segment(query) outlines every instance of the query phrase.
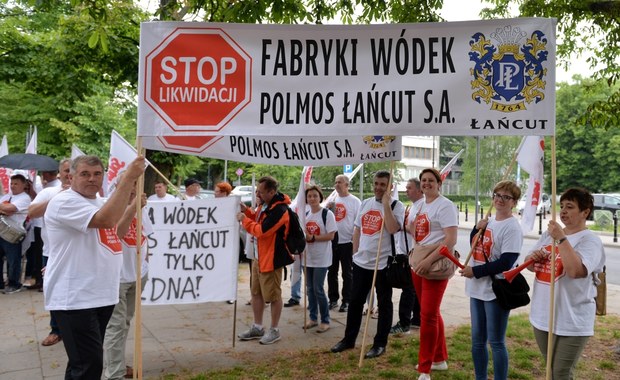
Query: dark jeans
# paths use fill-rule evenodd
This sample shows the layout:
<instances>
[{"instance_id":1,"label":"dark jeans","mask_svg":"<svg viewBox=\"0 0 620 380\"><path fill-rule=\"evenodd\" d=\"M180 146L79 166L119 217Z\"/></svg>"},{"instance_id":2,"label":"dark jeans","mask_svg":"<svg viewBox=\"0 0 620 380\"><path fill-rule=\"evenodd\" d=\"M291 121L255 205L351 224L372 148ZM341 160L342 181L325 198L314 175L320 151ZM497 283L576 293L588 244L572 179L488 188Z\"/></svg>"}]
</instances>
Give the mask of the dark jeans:
<instances>
[{"instance_id":1,"label":"dark jeans","mask_svg":"<svg viewBox=\"0 0 620 380\"><path fill-rule=\"evenodd\" d=\"M338 244L336 249L333 253L332 264L329 268L328 273L328 296L330 302L337 302L339 299L339 294L338 277L339 265L342 269L342 278L343 282L342 293L342 303L350 303L351 296L352 276L352 243L346 243L344 244Z\"/></svg>"},{"instance_id":2,"label":"dark jeans","mask_svg":"<svg viewBox=\"0 0 620 380\"><path fill-rule=\"evenodd\" d=\"M36 284L41 284L42 282L41 274L42 262L42 254L43 242L41 236L41 227L34 227L34 240L26 252L26 259L27 259L25 271L25 276L30 277L36 280Z\"/></svg>"},{"instance_id":3,"label":"dark jeans","mask_svg":"<svg viewBox=\"0 0 620 380\"><path fill-rule=\"evenodd\" d=\"M68 361L64 380L78 379L88 380L101 378L103 367L103 342L107 325L114 309L114 305L95 308L75 310L57 310L51 311L52 317L56 319L59 327L62 332L64 346L68 357Z\"/></svg>"},{"instance_id":4,"label":"dark jeans","mask_svg":"<svg viewBox=\"0 0 620 380\"><path fill-rule=\"evenodd\" d=\"M420 326L420 305L415 292L415 287L407 288L402 289L399 304L399 321L401 326L405 327L413 325Z\"/></svg>"},{"instance_id":5,"label":"dark jeans","mask_svg":"<svg viewBox=\"0 0 620 380\"><path fill-rule=\"evenodd\" d=\"M366 302L367 296L371 289L373 276L374 271L365 269L353 264L353 284L351 298L347 315L347 321L344 340L348 343L354 344L358 335L362 320L363 307ZM386 347L388 338L391 327L393 314L392 293L392 288L387 282L385 269L377 271L376 285L376 289L379 314L379 318L377 324L377 331L372 345Z\"/></svg>"},{"instance_id":6,"label":"dark jeans","mask_svg":"<svg viewBox=\"0 0 620 380\"><path fill-rule=\"evenodd\" d=\"M21 275L22 264L21 242L16 244L10 243L0 237L0 268L3 268L3 258L5 258L7 262L7 268L8 286L10 287L19 288L21 285L20 281ZM4 278L2 274L0 277L2 287L4 287Z\"/></svg>"}]
</instances>

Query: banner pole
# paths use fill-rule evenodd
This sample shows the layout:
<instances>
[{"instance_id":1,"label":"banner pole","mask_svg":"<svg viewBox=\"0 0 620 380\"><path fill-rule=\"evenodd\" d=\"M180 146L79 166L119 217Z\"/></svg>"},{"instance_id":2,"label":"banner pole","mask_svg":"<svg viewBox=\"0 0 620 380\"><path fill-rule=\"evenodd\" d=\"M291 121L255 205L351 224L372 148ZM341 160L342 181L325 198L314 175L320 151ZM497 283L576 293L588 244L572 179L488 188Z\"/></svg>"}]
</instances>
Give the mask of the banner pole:
<instances>
[{"instance_id":1,"label":"banner pole","mask_svg":"<svg viewBox=\"0 0 620 380\"><path fill-rule=\"evenodd\" d=\"M552 370L553 348L554 341L553 337L554 325L555 299L555 279L556 253L558 248L555 240L553 240L552 245L551 259L550 288L549 310L548 333L546 361L546 379L551 380L552 376ZM551 154L552 193L552 221L556 222L556 202L555 202L557 190L556 185L556 147L555 134L551 138Z\"/></svg>"},{"instance_id":2,"label":"banner pole","mask_svg":"<svg viewBox=\"0 0 620 380\"><path fill-rule=\"evenodd\" d=\"M372 282L370 292L370 297L366 317L363 335L362 336L362 342L358 366L360 369L363 364L364 356L364 349L366 342L366 337L368 329L372 311L374 303L374 291L376 282L378 267L379 260L380 256L383 237L383 233L385 226L385 216L382 222L380 231L378 247L376 256ZM394 161L390 161L390 179L386 191L391 194L392 178L393 177ZM358 246L359 249L359 243Z\"/></svg>"},{"instance_id":3,"label":"banner pole","mask_svg":"<svg viewBox=\"0 0 620 380\"><path fill-rule=\"evenodd\" d=\"M141 277L142 277L141 269L142 257L141 247L142 243L142 204L141 200L144 192L144 173L138 179L136 186L136 252L136 279L134 324L135 328L134 341L134 364L133 379L142 379L142 351L141 347L142 339L141 295L142 285ZM138 136L136 140L137 146L137 151L139 155L144 155L142 144L142 137Z\"/></svg>"}]
</instances>

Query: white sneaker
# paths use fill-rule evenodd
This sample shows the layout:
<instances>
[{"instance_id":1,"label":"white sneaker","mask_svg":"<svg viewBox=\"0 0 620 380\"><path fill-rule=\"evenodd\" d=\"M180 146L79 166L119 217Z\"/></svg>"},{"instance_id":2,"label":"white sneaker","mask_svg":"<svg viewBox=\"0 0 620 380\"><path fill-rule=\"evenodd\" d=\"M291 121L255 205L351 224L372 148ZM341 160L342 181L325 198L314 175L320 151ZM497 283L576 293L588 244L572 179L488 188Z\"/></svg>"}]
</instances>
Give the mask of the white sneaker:
<instances>
[{"instance_id":1,"label":"white sneaker","mask_svg":"<svg viewBox=\"0 0 620 380\"><path fill-rule=\"evenodd\" d=\"M270 328L268 332L260 339L259 343L265 345L273 344L281 339L280 335L279 330L274 328Z\"/></svg>"},{"instance_id":2,"label":"white sneaker","mask_svg":"<svg viewBox=\"0 0 620 380\"><path fill-rule=\"evenodd\" d=\"M431 366L431 370L438 371L444 371L448 370L448 366L446 361L441 361L443 362L433 362ZM416 370L418 369L418 365L416 364L415 368Z\"/></svg>"},{"instance_id":3,"label":"white sneaker","mask_svg":"<svg viewBox=\"0 0 620 380\"><path fill-rule=\"evenodd\" d=\"M430 374L428 374L422 373L418 378L418 380L431 380Z\"/></svg>"}]
</instances>

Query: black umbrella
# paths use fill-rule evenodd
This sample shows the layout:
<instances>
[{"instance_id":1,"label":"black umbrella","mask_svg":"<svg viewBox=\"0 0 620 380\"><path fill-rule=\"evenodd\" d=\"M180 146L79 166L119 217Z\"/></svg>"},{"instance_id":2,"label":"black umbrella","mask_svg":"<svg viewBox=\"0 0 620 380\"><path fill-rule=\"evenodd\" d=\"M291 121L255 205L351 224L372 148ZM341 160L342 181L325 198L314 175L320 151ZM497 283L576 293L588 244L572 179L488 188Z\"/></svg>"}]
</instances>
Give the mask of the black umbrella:
<instances>
[{"instance_id":1,"label":"black umbrella","mask_svg":"<svg viewBox=\"0 0 620 380\"><path fill-rule=\"evenodd\" d=\"M48 156L35 154L27 154L11 154L0 157L0 167L4 168L19 169L46 171L56 171L59 167L59 162Z\"/></svg>"}]
</instances>

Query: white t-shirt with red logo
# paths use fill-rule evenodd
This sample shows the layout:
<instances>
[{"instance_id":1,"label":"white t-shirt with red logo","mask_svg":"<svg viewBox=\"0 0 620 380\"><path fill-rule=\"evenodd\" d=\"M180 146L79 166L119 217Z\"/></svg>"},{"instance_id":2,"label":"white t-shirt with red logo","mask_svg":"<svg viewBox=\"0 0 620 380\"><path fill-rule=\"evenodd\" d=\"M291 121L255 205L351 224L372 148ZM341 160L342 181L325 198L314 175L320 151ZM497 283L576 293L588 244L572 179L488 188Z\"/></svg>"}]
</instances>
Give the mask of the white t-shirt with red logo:
<instances>
[{"instance_id":1,"label":"white t-shirt with red logo","mask_svg":"<svg viewBox=\"0 0 620 380\"><path fill-rule=\"evenodd\" d=\"M106 229L88 228L88 224L105 202L99 198L89 200L71 189L60 193L51 199L44 215L49 247L49 258L44 278L44 294L46 310L70 310L83 309L114 305L118 302L122 253L121 241L116 234L116 228Z\"/></svg>"},{"instance_id":2,"label":"white t-shirt with red logo","mask_svg":"<svg viewBox=\"0 0 620 380\"><path fill-rule=\"evenodd\" d=\"M501 221L497 221L494 217L490 217L482 242L474 248L469 266L486 265L485 256L486 253L489 262L495 261L499 259L502 253L510 252L513 253L520 253L522 247L523 239L522 230L519 222L514 216ZM491 286L491 276L484 276L480 278L466 278L465 291L467 296L484 301L490 301L496 298ZM503 278L503 274L497 274L496 278Z\"/></svg>"},{"instance_id":3,"label":"white t-shirt with red logo","mask_svg":"<svg viewBox=\"0 0 620 380\"><path fill-rule=\"evenodd\" d=\"M559 255L556 260L555 284L554 288L555 298L555 334L562 336L592 336L594 332L594 325L596 306L595 302L596 290L592 274L602 272L605 261L605 252L600 238L587 229L577 233L566 236L568 240L581 259L588 273L586 277L577 279L569 277L564 270L561 259L562 251L561 246ZM535 278L532 295L530 317L531 324L536 328L543 331L548 331L550 300L550 259L543 263L535 263ZM540 249L550 252L552 245L552 239L546 231L533 248L533 251Z\"/></svg>"},{"instance_id":4,"label":"white t-shirt with red logo","mask_svg":"<svg viewBox=\"0 0 620 380\"><path fill-rule=\"evenodd\" d=\"M332 251L331 240L327 241L323 241L307 242L306 249L306 262L307 267L316 268L328 268L332 263ZM337 231L335 216L330 210L327 211L326 220L326 225L324 225L322 215L322 209L315 213L309 212L306 216L306 228L311 234L319 235Z\"/></svg>"},{"instance_id":5,"label":"white t-shirt with red logo","mask_svg":"<svg viewBox=\"0 0 620 380\"><path fill-rule=\"evenodd\" d=\"M384 227L383 232L383 237L380 239L380 234L383 218L384 207L381 201L378 201L374 198L369 198L362 202L360 211L355 221L355 227L360 228L360 238L358 250L353 256L353 262L360 267L369 270L374 270L377 254L379 247L379 239L381 242L378 270L386 268L388 258L392 253L390 234ZM393 210L393 215L400 224L404 218L405 207L401 202L397 201Z\"/></svg>"},{"instance_id":6,"label":"white t-shirt with red logo","mask_svg":"<svg viewBox=\"0 0 620 380\"><path fill-rule=\"evenodd\" d=\"M436 199L429 203L425 201L419 203L417 208L414 213L414 221L410 229L413 233L416 244L429 245L441 242L445 237L444 228L458 226L458 219L457 210L454 204L449 200L440 194Z\"/></svg>"},{"instance_id":7,"label":"white t-shirt with red logo","mask_svg":"<svg viewBox=\"0 0 620 380\"><path fill-rule=\"evenodd\" d=\"M403 229L397 234L398 239L396 239L397 247L397 254L408 254L413 247L412 235L408 232ZM423 197L415 202L411 206L408 211L405 212L406 216L405 224L408 225L412 224L415 219L416 214L415 210L417 210L421 202L425 202Z\"/></svg>"},{"instance_id":8,"label":"white t-shirt with red logo","mask_svg":"<svg viewBox=\"0 0 620 380\"><path fill-rule=\"evenodd\" d=\"M134 283L137 279L136 273L137 253L136 247L137 245L137 239L136 228L137 218L134 217L130 226L128 233L121 239L123 255L122 253L123 262L120 274L120 283ZM147 254L147 238L145 234L148 230L152 230L152 226L146 213L142 213L142 231L143 231L141 243L141 276L144 277L148 271L148 264L146 260Z\"/></svg>"},{"instance_id":9,"label":"white t-shirt with red logo","mask_svg":"<svg viewBox=\"0 0 620 380\"><path fill-rule=\"evenodd\" d=\"M352 239L355 219L360 209L361 201L354 195L350 194L344 197L336 196L334 203L334 213L338 231L338 244L350 243Z\"/></svg>"}]
</instances>

